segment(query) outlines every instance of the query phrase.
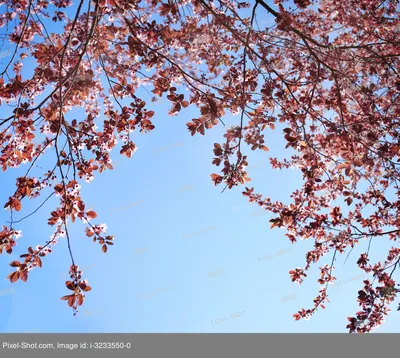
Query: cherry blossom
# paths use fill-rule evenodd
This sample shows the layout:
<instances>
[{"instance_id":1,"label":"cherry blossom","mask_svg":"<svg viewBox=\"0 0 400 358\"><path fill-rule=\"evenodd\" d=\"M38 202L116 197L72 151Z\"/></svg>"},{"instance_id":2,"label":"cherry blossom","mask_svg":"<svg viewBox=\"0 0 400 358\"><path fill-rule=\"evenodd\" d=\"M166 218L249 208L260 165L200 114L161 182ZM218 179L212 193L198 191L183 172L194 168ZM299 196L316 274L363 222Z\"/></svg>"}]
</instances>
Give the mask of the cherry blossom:
<instances>
[{"instance_id":1,"label":"cherry blossom","mask_svg":"<svg viewBox=\"0 0 400 358\"><path fill-rule=\"evenodd\" d=\"M274 143L268 143L266 134L270 131L282 136L287 146L280 158L269 157L271 168L279 170L293 169L302 172L303 184L285 201L272 199L273 190L264 196L251 187L244 187L243 196L272 214L271 227L285 229L287 238L294 244L299 240L313 240L314 248L306 253L304 266L290 270L291 281L301 284L307 277L307 272L321 261L319 283L321 287L312 308L298 310L294 319L309 318L328 301L328 285L335 280L334 265L340 255L348 255L356 244L365 244L366 250L356 262L358 268L370 276L356 297L361 308L349 321L349 332L369 332L382 324L398 291L394 275L400 261L400 248L396 246L400 235L400 137L399 16L398 1L275 0L273 4L265 1L209 0L77 0L2 0L3 10L0 19L9 51L0 68L0 165L3 171L24 166L27 174L16 178L16 187L3 207L10 212L10 222L0 230L0 253L12 253L23 241L18 230L18 223L37 212L24 213L26 199L36 200L38 211L53 194L59 201L49 214L48 224L55 228L50 240L21 255L25 262L13 261L10 281L27 280L60 240L70 241L68 226L78 220L84 223L86 236L99 243L104 254L114 242L105 224L98 224L96 210L87 208L79 189L102 172L113 169L110 153L114 151L129 158L141 152L131 136L135 131L150 137L154 129L152 103L166 96L170 104L169 115L173 117L190 106L198 109L197 118L189 118L186 125L189 136L205 135L216 126L224 127L225 133L209 157L217 168L210 178L216 186L232 189L250 182L247 171L253 150L267 153ZM75 263L72 250L68 244L71 280L65 286L74 293L63 297L76 313L89 289ZM388 238L393 244L387 257L376 263L370 262L370 241ZM36 176L38 164L43 156L53 159L53 164ZM138 89L144 87L152 94L152 100L141 98ZM238 115L231 120L228 113Z\"/></svg>"}]
</instances>

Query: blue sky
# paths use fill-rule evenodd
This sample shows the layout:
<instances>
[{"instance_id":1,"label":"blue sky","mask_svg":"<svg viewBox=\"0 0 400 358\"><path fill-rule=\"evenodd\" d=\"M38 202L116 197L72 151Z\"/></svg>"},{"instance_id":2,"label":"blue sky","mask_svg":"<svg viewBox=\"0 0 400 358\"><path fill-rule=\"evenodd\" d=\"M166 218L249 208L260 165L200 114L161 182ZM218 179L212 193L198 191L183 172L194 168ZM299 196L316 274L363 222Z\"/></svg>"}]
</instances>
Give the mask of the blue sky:
<instances>
[{"instance_id":1,"label":"blue sky","mask_svg":"<svg viewBox=\"0 0 400 358\"><path fill-rule=\"evenodd\" d=\"M115 170L102 173L91 183L82 183L82 193L87 206L95 210L99 216L93 222L107 224L109 234L115 235L115 243L105 255L84 233L84 226L79 223L70 226L71 243L75 261L82 267L92 289L88 294L77 318L60 297L68 293L64 283L67 279L70 262L65 240L61 240L52 253L43 259L43 268L32 271L27 283L10 284L6 277L11 270L7 264L24 252L29 245L35 246L49 239L53 229L46 224L50 211L58 204L54 197L36 214L14 227L24 231L13 254L0 256L0 332L173 332L182 333L205 332L215 333L296 332L346 332L347 318L359 310L356 302L357 290L362 288L362 272L356 268L358 253L366 250L368 242L361 243L353 252L344 266L345 255L340 255L336 265L339 284L330 286L329 293L331 302L308 321L294 321L292 315L301 308L311 308L320 287L316 281L319 270L313 269L301 286L291 283L288 270L305 265L305 251L313 247L311 240L291 244L280 229L270 229L269 215L242 196L243 186L221 192L222 186L214 187L209 175L218 170L212 163L214 142L221 142L224 129L221 125L208 131L205 136L190 136L185 123L197 116L196 109L188 108L175 117L168 117L168 104L165 100L154 106L157 114L153 117L156 128L151 134L134 136L138 149L131 159L122 158L116 150L113 156ZM274 171L269 168L268 157L285 155L281 129L266 134L266 144L270 149L270 153L245 151L249 156L248 174L253 179L247 186L255 186L258 192L288 203L290 193L301 185L301 175L296 170ZM0 176L0 202L5 203L14 189L15 177L24 173L26 167L2 172ZM398 332L396 305L384 325L374 332ZM389 246L384 238L381 242L372 244L373 255L382 260ZM24 211L14 218L19 218L35 209L38 204L38 199L23 202ZM239 117L227 116L224 120L228 127L239 123ZM54 162L55 153L50 151L40 165ZM0 222L5 225L10 213L1 210ZM331 261L331 254L321 260L315 268Z\"/></svg>"},{"instance_id":2,"label":"blue sky","mask_svg":"<svg viewBox=\"0 0 400 358\"><path fill-rule=\"evenodd\" d=\"M269 228L269 215L241 195L242 187L222 192L220 187L214 187L209 175L216 170L211 164L213 144L224 134L222 126L209 131L206 136L191 137L184 124L196 113L190 108L175 117L167 117L166 102L156 105L155 132L145 135L136 135L138 150L130 160L114 156L115 170L103 173L90 184L84 183L82 192L88 206L98 211L97 223L107 223L109 233L115 235L115 245L105 254L83 232L83 224L75 224L70 227L75 260L83 268L92 288L77 319L60 297L67 293L64 285L70 263L65 240L61 240L52 253L43 260L43 268L32 271L27 283L11 284L5 279L10 270L7 264L30 245L35 245L48 239L52 231L46 223L54 201L49 201L37 214L19 224L24 234L12 256L1 256L0 267L3 276L0 287L1 332L226 332L345 332L346 318L357 310L356 293L363 285L355 265L356 249L343 267L345 255L340 256L337 266L339 286L331 286L331 303L309 321L294 322L292 314L303 307L309 308L318 290L315 280L318 272L314 269L301 287L290 282L288 270L304 266L304 254L313 241L299 242L293 245L284 236L284 230ZM273 171L268 167L268 155L282 154L282 142L278 131L267 136L271 152L249 152L249 174L257 191L287 202L289 194L301 182L297 170ZM1 199L4 203L13 188L15 174L18 170L14 169L1 174ZM377 332L395 332L396 311ZM25 203L26 213L35 208L35 199ZM2 224L9 219L7 211L1 211ZM227 126L236 122L238 118L226 117ZM320 264L330 263L330 254Z\"/></svg>"}]
</instances>

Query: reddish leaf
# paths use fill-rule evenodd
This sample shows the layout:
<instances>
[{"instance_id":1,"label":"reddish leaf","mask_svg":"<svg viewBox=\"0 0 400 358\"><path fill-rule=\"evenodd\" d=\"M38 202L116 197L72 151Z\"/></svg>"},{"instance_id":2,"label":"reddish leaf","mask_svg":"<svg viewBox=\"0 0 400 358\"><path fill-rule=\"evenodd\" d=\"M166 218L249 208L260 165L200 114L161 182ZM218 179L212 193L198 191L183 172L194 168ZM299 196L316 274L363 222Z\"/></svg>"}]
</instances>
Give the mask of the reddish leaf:
<instances>
[{"instance_id":1,"label":"reddish leaf","mask_svg":"<svg viewBox=\"0 0 400 358\"><path fill-rule=\"evenodd\" d=\"M42 266L42 262L39 256L36 257L36 262L39 267L41 268Z\"/></svg>"},{"instance_id":2,"label":"reddish leaf","mask_svg":"<svg viewBox=\"0 0 400 358\"><path fill-rule=\"evenodd\" d=\"M20 279L25 282L27 281L28 275L28 271L26 270L24 270L20 272Z\"/></svg>"},{"instance_id":3,"label":"reddish leaf","mask_svg":"<svg viewBox=\"0 0 400 358\"><path fill-rule=\"evenodd\" d=\"M96 212L92 211L89 211L86 213L89 219L90 218L92 219L97 217L97 216Z\"/></svg>"},{"instance_id":4,"label":"reddish leaf","mask_svg":"<svg viewBox=\"0 0 400 358\"><path fill-rule=\"evenodd\" d=\"M91 237L96 234L90 229L88 228L85 229L86 235L89 237Z\"/></svg>"},{"instance_id":5,"label":"reddish leaf","mask_svg":"<svg viewBox=\"0 0 400 358\"><path fill-rule=\"evenodd\" d=\"M222 182L223 178L223 177L217 174L211 174L211 177L214 182L215 185L217 185Z\"/></svg>"},{"instance_id":6,"label":"reddish leaf","mask_svg":"<svg viewBox=\"0 0 400 358\"><path fill-rule=\"evenodd\" d=\"M9 279L11 283L15 282L19 279L20 275L20 272L18 271L16 271L14 272L9 275L8 276Z\"/></svg>"},{"instance_id":7,"label":"reddish leaf","mask_svg":"<svg viewBox=\"0 0 400 358\"><path fill-rule=\"evenodd\" d=\"M17 199L15 199L13 203L13 207L16 211L20 211L22 207L21 202Z\"/></svg>"},{"instance_id":8,"label":"reddish leaf","mask_svg":"<svg viewBox=\"0 0 400 358\"><path fill-rule=\"evenodd\" d=\"M68 297L68 306L71 307L73 306L76 300L76 296L74 295L72 295Z\"/></svg>"},{"instance_id":9,"label":"reddish leaf","mask_svg":"<svg viewBox=\"0 0 400 358\"><path fill-rule=\"evenodd\" d=\"M58 184L54 186L54 190L59 193L62 193L63 191L64 190L62 185L60 184Z\"/></svg>"},{"instance_id":10,"label":"reddish leaf","mask_svg":"<svg viewBox=\"0 0 400 358\"><path fill-rule=\"evenodd\" d=\"M68 281L65 283L67 288L70 290L74 291L76 288L76 287L73 283L72 281Z\"/></svg>"}]
</instances>

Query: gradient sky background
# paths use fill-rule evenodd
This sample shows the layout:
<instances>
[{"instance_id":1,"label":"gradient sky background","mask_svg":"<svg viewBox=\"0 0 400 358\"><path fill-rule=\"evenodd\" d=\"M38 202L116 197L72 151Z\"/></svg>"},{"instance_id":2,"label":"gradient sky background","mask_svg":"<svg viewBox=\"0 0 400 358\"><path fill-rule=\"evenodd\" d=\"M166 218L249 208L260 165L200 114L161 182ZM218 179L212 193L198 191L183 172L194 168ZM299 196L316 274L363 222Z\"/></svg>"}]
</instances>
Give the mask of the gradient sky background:
<instances>
[{"instance_id":1,"label":"gradient sky background","mask_svg":"<svg viewBox=\"0 0 400 358\"><path fill-rule=\"evenodd\" d=\"M139 150L129 159L121 157L116 149L113 155L114 170L102 173L91 183L82 183L82 193L87 206L95 210L99 216L92 222L108 224L108 234L115 235L115 243L106 254L84 234L84 225L76 223L69 227L75 261L82 267L92 289L88 294L77 318L72 315L72 310L59 298L68 293L64 283L68 278L70 262L65 239L61 239L51 254L43 258L43 268L37 268L31 272L27 283L10 284L6 278L11 269L8 264L19 257L31 245L44 244L54 230L46 224L50 212L57 204L57 198L53 198L33 216L16 225L23 233L13 254L0 256L0 332L84 332L183 333L206 332L216 333L325 332L346 332L347 318L358 311L357 294L366 276L355 266L359 253L367 250L367 240L355 248L344 266L345 254L339 256L336 265L337 283L329 288L330 303L308 320L295 321L292 316L301 308L311 308L319 289L317 282L318 267L331 262L332 253L320 260L301 286L291 283L288 270L304 266L306 251L312 247L312 240L302 241L292 245L281 229L270 229L270 215L241 195L244 185L221 193L223 186L214 187L209 174L219 171L212 163L214 142L221 142L224 129L221 125L208 131L205 136L190 136L185 123L198 115L196 109L188 108L175 117L168 117L169 102L164 99L150 107L156 110L154 121L156 129L148 135L133 134ZM252 180L247 186L255 186L257 192L287 203L291 192L301 184L301 174L295 170L278 171L270 169L268 156L286 156L280 128L266 134L266 143L271 152L252 152L246 148L249 163L248 172ZM15 177L25 173L26 167L0 173L0 203L4 204L15 188ZM385 324L373 332L399 332L396 322L399 315L395 301ZM385 238L376 238L371 247L373 259L383 259L390 245ZM36 199L23 202L23 211L15 216L15 220L33 211L40 202ZM55 160L55 152L49 152L44 160L37 164L44 167ZM239 124L238 117L225 116L226 127ZM1 210L0 223L7 226L9 211ZM145 101L151 97L142 90Z\"/></svg>"}]
</instances>

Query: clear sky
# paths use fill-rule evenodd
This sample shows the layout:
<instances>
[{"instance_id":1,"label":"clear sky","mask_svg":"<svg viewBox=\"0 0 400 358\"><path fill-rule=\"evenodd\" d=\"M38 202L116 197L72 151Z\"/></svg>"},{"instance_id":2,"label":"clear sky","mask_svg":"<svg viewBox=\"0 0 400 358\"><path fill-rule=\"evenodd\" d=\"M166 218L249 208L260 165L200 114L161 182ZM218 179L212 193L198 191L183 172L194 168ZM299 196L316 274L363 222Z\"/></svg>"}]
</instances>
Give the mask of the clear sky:
<instances>
[{"instance_id":1,"label":"clear sky","mask_svg":"<svg viewBox=\"0 0 400 358\"><path fill-rule=\"evenodd\" d=\"M302 308L311 308L320 286L316 283L318 267L332 260L331 254L320 260L301 286L291 283L288 270L304 266L306 250L312 248L312 240L291 244L280 229L270 229L269 215L242 196L243 186L221 192L222 186L214 187L210 177L218 168L211 165L214 142L221 142L224 129L221 125L208 131L205 136L189 136L185 123L197 116L196 110L188 108L175 117L168 117L168 102L164 100L155 106L154 131L146 135L135 134L138 150L131 159L122 158L116 150L113 156L115 170L102 173L91 183L82 183L82 193L86 204L97 212L98 216L93 223L107 223L109 234L115 235L115 243L106 254L84 234L84 225L77 223L70 226L71 245L76 262L82 267L92 289L88 294L77 318L72 315L72 310L59 298L68 293L64 283L67 279L70 263L66 240L61 240L52 253L43 259L43 268L37 268L31 272L27 283L10 284L6 278L11 269L8 264L24 253L29 245L35 246L48 240L53 230L46 224L50 211L58 205L55 197L33 216L16 225L23 233L13 254L0 256L0 332L166 332L183 333L206 332L214 333L331 332L346 332L347 316L353 316L358 309L356 292L363 287L361 272L356 266L358 253L366 250L368 242L361 243L344 265L345 255L341 255L336 263L338 283L329 287L330 303L309 320L294 321L292 315ZM266 135L266 145L271 149L269 153L245 151L249 156L248 174L253 180L246 185L256 187L256 191L270 196L275 200L289 201L290 193L301 184L301 176L296 170L272 171L267 157L285 155L281 128ZM27 167L0 173L0 202L4 204L14 190L15 176L25 174ZM399 314L393 304L393 311L385 324L374 332L399 332L396 322ZM377 259L382 259L388 244L378 237L371 248ZM20 218L35 209L39 200L23 201L24 211L14 217ZM238 117L227 116L224 120L228 127L239 123ZM49 152L41 166L55 162L55 152ZM4 226L9 218L9 211L0 210L0 221Z\"/></svg>"}]
</instances>

